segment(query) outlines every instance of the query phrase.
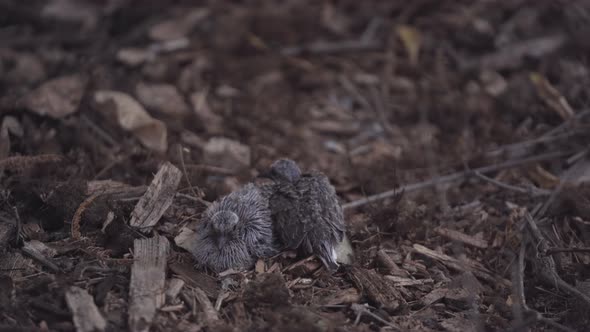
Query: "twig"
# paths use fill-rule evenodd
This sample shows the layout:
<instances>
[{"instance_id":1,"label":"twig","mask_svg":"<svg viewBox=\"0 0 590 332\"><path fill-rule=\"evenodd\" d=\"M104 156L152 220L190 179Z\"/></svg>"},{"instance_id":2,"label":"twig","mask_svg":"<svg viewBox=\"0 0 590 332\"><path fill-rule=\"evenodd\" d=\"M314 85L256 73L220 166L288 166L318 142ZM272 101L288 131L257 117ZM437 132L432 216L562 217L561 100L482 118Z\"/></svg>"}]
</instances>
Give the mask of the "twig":
<instances>
[{"instance_id":1,"label":"twig","mask_svg":"<svg viewBox=\"0 0 590 332\"><path fill-rule=\"evenodd\" d=\"M551 326L559 330L569 332L573 332L574 330L545 317L539 312L529 307L526 303L526 299L524 289L524 280L525 258L526 246L524 242L521 245L518 256L517 263L514 267L513 280L512 288L516 300L513 306L513 312L515 317L513 327L509 331L517 332L537 322L541 322ZM524 320L523 317L523 311L530 316L528 319Z\"/></svg>"},{"instance_id":2,"label":"twig","mask_svg":"<svg viewBox=\"0 0 590 332\"><path fill-rule=\"evenodd\" d=\"M555 261L552 256L546 255L536 255L538 261L537 268L542 279L546 282L578 298L590 306L590 297L566 282L557 273ZM549 249L548 243L544 236L539 229L535 221L530 213L526 212L525 219L533 236L538 243L534 247L537 253L546 253Z\"/></svg>"},{"instance_id":3,"label":"twig","mask_svg":"<svg viewBox=\"0 0 590 332\"><path fill-rule=\"evenodd\" d=\"M534 215L538 218L544 216L548 209L553 203L558 195L560 194L571 175L577 164L583 160L579 160L567 170L564 175L560 177L560 180L557 186L551 193L546 201Z\"/></svg>"},{"instance_id":4,"label":"twig","mask_svg":"<svg viewBox=\"0 0 590 332\"><path fill-rule=\"evenodd\" d=\"M179 147L179 153L181 164L185 178L188 184L191 191L195 197L200 197L196 192L193 187L187 173L185 162L184 163L183 148L181 144Z\"/></svg>"},{"instance_id":5,"label":"twig","mask_svg":"<svg viewBox=\"0 0 590 332\"><path fill-rule=\"evenodd\" d=\"M206 207L210 206L212 203L198 197L195 197L181 193L176 193L175 196L185 198L190 200L201 204Z\"/></svg>"},{"instance_id":6,"label":"twig","mask_svg":"<svg viewBox=\"0 0 590 332\"><path fill-rule=\"evenodd\" d=\"M473 172L476 176L483 180L491 183L501 188L507 189L509 190L531 195L536 196L543 196L550 195L551 191L539 188L533 187L529 188L529 189L511 185L502 182L489 177L482 174L478 172Z\"/></svg>"},{"instance_id":7,"label":"twig","mask_svg":"<svg viewBox=\"0 0 590 332\"><path fill-rule=\"evenodd\" d=\"M520 166L531 163L549 160L566 155L568 152L559 151L557 152L551 152L531 157L507 161L499 164L486 166L471 170L454 173L434 178L421 182L403 186L378 194L344 204L343 205L343 209L347 210L365 205L377 201L386 199L404 192L412 192L440 184L453 182L459 180L469 177L475 172L483 174Z\"/></svg>"},{"instance_id":8,"label":"twig","mask_svg":"<svg viewBox=\"0 0 590 332\"><path fill-rule=\"evenodd\" d=\"M81 115L80 120L93 131L102 139L107 142L110 146L115 148L119 146L115 140L115 139L104 130L95 123L89 118L85 115Z\"/></svg>"},{"instance_id":9,"label":"twig","mask_svg":"<svg viewBox=\"0 0 590 332\"><path fill-rule=\"evenodd\" d=\"M235 175L235 172L226 168L209 165L195 164L189 164L185 167L190 170L194 170L206 172L215 174L231 176L231 175Z\"/></svg>"},{"instance_id":10,"label":"twig","mask_svg":"<svg viewBox=\"0 0 590 332\"><path fill-rule=\"evenodd\" d=\"M397 331L401 331L401 328L397 325L392 322L387 321L384 319L375 314L369 310L367 308L366 304L364 305L354 303L351 305L351 309L356 313L357 313L357 318L355 321L355 325L357 325L360 320L361 316L364 314L368 315L374 319L390 327L394 330Z\"/></svg>"},{"instance_id":11,"label":"twig","mask_svg":"<svg viewBox=\"0 0 590 332\"><path fill-rule=\"evenodd\" d=\"M582 253L590 253L590 248L549 248L546 252L547 255L549 255L557 253L566 253L570 252L573 253L577 252Z\"/></svg>"},{"instance_id":12,"label":"twig","mask_svg":"<svg viewBox=\"0 0 590 332\"><path fill-rule=\"evenodd\" d=\"M560 140L564 140L581 133L586 132L582 130L573 130L560 134L556 133L552 133L553 129L552 131L546 133L539 137L515 143L504 145L484 153L484 156L490 158L498 157L504 155L528 148L534 147L536 145L544 143L548 143ZM560 125L554 129L561 127Z\"/></svg>"},{"instance_id":13,"label":"twig","mask_svg":"<svg viewBox=\"0 0 590 332\"><path fill-rule=\"evenodd\" d=\"M18 210L18 209L15 205L13 208L15 216L16 224L16 228L17 232L16 237L16 244L19 245L23 244L24 243L24 239L22 231L22 224Z\"/></svg>"}]
</instances>

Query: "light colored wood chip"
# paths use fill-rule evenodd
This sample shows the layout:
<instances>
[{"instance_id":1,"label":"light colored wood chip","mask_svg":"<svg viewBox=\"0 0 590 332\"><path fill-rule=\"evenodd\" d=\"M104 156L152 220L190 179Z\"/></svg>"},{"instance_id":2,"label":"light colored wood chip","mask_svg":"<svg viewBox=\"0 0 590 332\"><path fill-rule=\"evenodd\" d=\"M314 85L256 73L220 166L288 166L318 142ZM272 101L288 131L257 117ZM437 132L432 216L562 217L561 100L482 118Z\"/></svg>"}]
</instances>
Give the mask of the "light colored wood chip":
<instances>
[{"instance_id":1,"label":"light colored wood chip","mask_svg":"<svg viewBox=\"0 0 590 332\"><path fill-rule=\"evenodd\" d=\"M198 288L194 288L193 292L192 292L199 306L200 306L206 321L208 325L213 325L220 320L219 319L218 313L212 303L209 299L207 295L202 289Z\"/></svg>"},{"instance_id":2,"label":"light colored wood chip","mask_svg":"<svg viewBox=\"0 0 590 332\"><path fill-rule=\"evenodd\" d=\"M424 279L414 280L412 279L395 276L390 275L386 275L385 278L392 281L395 285L396 286L400 286L404 287L409 286L421 286L427 284L432 284L434 283L433 279Z\"/></svg>"},{"instance_id":3,"label":"light colored wood chip","mask_svg":"<svg viewBox=\"0 0 590 332\"><path fill-rule=\"evenodd\" d=\"M383 250L379 250L377 254L377 259L388 269L391 274L397 276L402 277L406 277L409 275L408 271L400 268L387 253Z\"/></svg>"},{"instance_id":4,"label":"light colored wood chip","mask_svg":"<svg viewBox=\"0 0 590 332\"><path fill-rule=\"evenodd\" d=\"M442 236L454 241L461 242L467 245L482 249L486 249L488 246L487 242L484 239L471 236L458 231L442 227L437 227L435 230L436 233Z\"/></svg>"},{"instance_id":5,"label":"light colored wood chip","mask_svg":"<svg viewBox=\"0 0 590 332\"><path fill-rule=\"evenodd\" d=\"M162 165L145 193L136 205L131 215L130 226L139 228L141 232L149 232L154 225L159 221L162 216L172 203L177 188L180 182L182 175L181 171L171 163L167 162Z\"/></svg>"},{"instance_id":6,"label":"light colored wood chip","mask_svg":"<svg viewBox=\"0 0 590 332\"><path fill-rule=\"evenodd\" d=\"M358 290L364 293L373 301L381 304L387 311L395 311L403 304L405 304L405 300L397 289L395 289L394 285L375 271L353 266L349 271L349 276Z\"/></svg>"},{"instance_id":7,"label":"light colored wood chip","mask_svg":"<svg viewBox=\"0 0 590 332\"><path fill-rule=\"evenodd\" d=\"M134 262L131 271L129 317L129 327L131 331L148 331L157 309L161 307L164 303L165 297L165 279L167 260L169 249L169 241L164 237L160 236L156 236L148 239L136 239L134 242Z\"/></svg>"},{"instance_id":8,"label":"light colored wood chip","mask_svg":"<svg viewBox=\"0 0 590 332\"><path fill-rule=\"evenodd\" d=\"M77 331L80 332L89 332L104 331L108 324L99 311L96 305L95 305L93 297L85 290L75 286L71 286L66 292L65 297L68 306L73 316L73 321Z\"/></svg>"},{"instance_id":9,"label":"light colored wood chip","mask_svg":"<svg viewBox=\"0 0 590 332\"><path fill-rule=\"evenodd\" d=\"M167 303L172 303L175 301L185 284L184 280L177 278L172 278L167 281L166 293L165 294Z\"/></svg>"},{"instance_id":10,"label":"light colored wood chip","mask_svg":"<svg viewBox=\"0 0 590 332\"><path fill-rule=\"evenodd\" d=\"M61 270L50 258L56 255L55 249L50 248L43 243L39 241L35 240L31 240L24 243L24 245L21 249L23 253L34 259L36 261L40 263L54 272L60 272Z\"/></svg>"}]
</instances>

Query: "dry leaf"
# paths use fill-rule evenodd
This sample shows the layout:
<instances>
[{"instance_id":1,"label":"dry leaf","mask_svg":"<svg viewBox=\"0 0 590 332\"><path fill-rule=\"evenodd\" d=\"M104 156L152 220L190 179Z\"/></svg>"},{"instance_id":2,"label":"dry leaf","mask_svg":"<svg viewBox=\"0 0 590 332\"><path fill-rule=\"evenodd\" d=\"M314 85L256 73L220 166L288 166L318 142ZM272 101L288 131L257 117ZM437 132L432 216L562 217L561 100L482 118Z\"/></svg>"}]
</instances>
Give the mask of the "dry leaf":
<instances>
[{"instance_id":1,"label":"dry leaf","mask_svg":"<svg viewBox=\"0 0 590 332\"><path fill-rule=\"evenodd\" d=\"M38 88L30 93L24 100L24 104L27 108L40 115L46 115L56 119L62 118L77 111L85 89L86 81L78 75L72 75L70 76L64 76L50 80L44 83Z\"/></svg>"},{"instance_id":2,"label":"dry leaf","mask_svg":"<svg viewBox=\"0 0 590 332\"><path fill-rule=\"evenodd\" d=\"M212 137L204 147L203 156L204 163L208 165L221 167L227 169L237 172L250 166L251 153L249 147L238 142L224 137Z\"/></svg>"},{"instance_id":3,"label":"dry leaf","mask_svg":"<svg viewBox=\"0 0 590 332\"><path fill-rule=\"evenodd\" d=\"M411 64L415 67L418 63L419 52L421 45L421 35L419 31L414 28L410 26L405 25L401 25L396 28L399 37L403 43L409 58Z\"/></svg>"},{"instance_id":4,"label":"dry leaf","mask_svg":"<svg viewBox=\"0 0 590 332\"><path fill-rule=\"evenodd\" d=\"M74 22L82 24L87 29L91 29L95 27L97 23L100 11L100 7L91 1L77 0L54 0L48 2L42 10L42 16L62 21Z\"/></svg>"},{"instance_id":5,"label":"dry leaf","mask_svg":"<svg viewBox=\"0 0 590 332\"><path fill-rule=\"evenodd\" d=\"M162 121L152 118L138 102L128 95L124 93L113 91L97 91L94 96L96 103L100 105L100 110L106 113L115 112L117 121L122 128L133 133L140 142L146 147L157 152L164 153L167 149L167 129L165 125Z\"/></svg>"},{"instance_id":6,"label":"dry leaf","mask_svg":"<svg viewBox=\"0 0 590 332\"><path fill-rule=\"evenodd\" d=\"M153 53L148 50L139 48L126 48L120 49L117 53L117 60L128 66L133 67L138 66L147 61L152 57L153 57Z\"/></svg>"},{"instance_id":7,"label":"dry leaf","mask_svg":"<svg viewBox=\"0 0 590 332\"><path fill-rule=\"evenodd\" d=\"M178 91L173 85L167 84L151 84L139 83L136 88L136 93L139 100L143 105L149 109L171 116L181 116L189 114L189 108Z\"/></svg>"},{"instance_id":8,"label":"dry leaf","mask_svg":"<svg viewBox=\"0 0 590 332\"><path fill-rule=\"evenodd\" d=\"M223 128L223 118L212 111L207 100L208 90L205 90L191 94L190 99L193 109L206 131L210 133L221 133Z\"/></svg>"}]
</instances>

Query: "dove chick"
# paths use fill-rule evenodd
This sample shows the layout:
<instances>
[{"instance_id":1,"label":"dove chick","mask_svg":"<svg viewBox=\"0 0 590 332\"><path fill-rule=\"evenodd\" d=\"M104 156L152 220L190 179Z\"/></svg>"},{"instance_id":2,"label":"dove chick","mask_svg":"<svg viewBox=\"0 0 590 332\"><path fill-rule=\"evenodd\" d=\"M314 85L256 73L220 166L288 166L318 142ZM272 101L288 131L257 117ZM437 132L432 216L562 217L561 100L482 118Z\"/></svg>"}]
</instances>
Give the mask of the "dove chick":
<instances>
[{"instance_id":1,"label":"dove chick","mask_svg":"<svg viewBox=\"0 0 590 332\"><path fill-rule=\"evenodd\" d=\"M302 173L299 167L294 161L287 159L281 159L274 162L266 173L261 176L273 179L273 184L265 186L263 191L268 198L273 222L273 227L276 236L285 249L297 250L305 254L316 254L328 269L333 270L338 268L336 248L345 235L345 228L343 212L334 188L324 174L317 172Z\"/></svg>"},{"instance_id":2,"label":"dove chick","mask_svg":"<svg viewBox=\"0 0 590 332\"><path fill-rule=\"evenodd\" d=\"M204 212L202 220L197 227L195 242L192 246L191 252L200 266L206 267L216 272L220 272L232 268L238 270L250 269L258 259L274 255L277 251L273 239L271 216L267 199L262 195L260 190L252 184L248 185L217 200Z\"/></svg>"}]
</instances>

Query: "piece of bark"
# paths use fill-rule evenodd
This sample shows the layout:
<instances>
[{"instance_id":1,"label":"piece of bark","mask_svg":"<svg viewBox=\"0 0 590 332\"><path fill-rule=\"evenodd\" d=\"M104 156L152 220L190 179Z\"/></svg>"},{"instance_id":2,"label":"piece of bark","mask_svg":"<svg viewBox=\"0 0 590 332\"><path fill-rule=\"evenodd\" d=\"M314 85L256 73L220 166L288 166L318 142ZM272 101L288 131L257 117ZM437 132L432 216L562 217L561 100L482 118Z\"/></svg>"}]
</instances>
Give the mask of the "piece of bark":
<instances>
[{"instance_id":1,"label":"piece of bark","mask_svg":"<svg viewBox=\"0 0 590 332\"><path fill-rule=\"evenodd\" d=\"M237 173L249 167L251 163L251 152L250 147L239 142L225 137L212 137L205 145L203 149L203 161L205 164L219 167L230 170L233 172Z\"/></svg>"},{"instance_id":2,"label":"piece of bark","mask_svg":"<svg viewBox=\"0 0 590 332\"><path fill-rule=\"evenodd\" d=\"M202 289L198 288L194 288L192 293L194 296L203 313L204 319L207 325L211 326L216 324L219 320L219 316L212 303L209 299L206 293Z\"/></svg>"},{"instance_id":3,"label":"piece of bark","mask_svg":"<svg viewBox=\"0 0 590 332\"><path fill-rule=\"evenodd\" d=\"M359 292L356 288L348 288L346 289L339 290L321 299L320 303L324 305L334 305L345 304L358 303L361 299Z\"/></svg>"},{"instance_id":4,"label":"piece of bark","mask_svg":"<svg viewBox=\"0 0 590 332\"><path fill-rule=\"evenodd\" d=\"M160 236L156 236L148 239L136 239L134 242L134 262L131 271L129 317L129 327L131 331L148 331L157 309L163 305L165 298L165 279L167 259L169 250L169 241L164 237Z\"/></svg>"},{"instance_id":5,"label":"piece of bark","mask_svg":"<svg viewBox=\"0 0 590 332\"><path fill-rule=\"evenodd\" d=\"M5 271L5 273L12 278L20 277L31 274L35 272L32 267L32 260L26 257L19 252L5 252L0 255L0 270Z\"/></svg>"},{"instance_id":6,"label":"piece of bark","mask_svg":"<svg viewBox=\"0 0 590 332\"><path fill-rule=\"evenodd\" d=\"M0 222L0 252L9 246L9 242L14 238L16 237L16 227L14 224L6 222Z\"/></svg>"},{"instance_id":7,"label":"piece of bark","mask_svg":"<svg viewBox=\"0 0 590 332\"><path fill-rule=\"evenodd\" d=\"M65 296L67 304L73 316L73 321L77 331L80 332L87 332L104 331L107 325L106 321L99 311L92 296L85 290L75 286L71 286L66 292Z\"/></svg>"},{"instance_id":8,"label":"piece of bark","mask_svg":"<svg viewBox=\"0 0 590 332\"><path fill-rule=\"evenodd\" d=\"M369 270L358 267L352 267L348 273L350 278L358 289L363 292L374 302L381 304L386 310L391 311L397 310L403 302L405 302L400 293L395 288L393 284L373 270Z\"/></svg>"},{"instance_id":9,"label":"piece of bark","mask_svg":"<svg viewBox=\"0 0 590 332\"><path fill-rule=\"evenodd\" d=\"M409 276L409 272L405 270L400 268L391 258L384 250L379 250L377 254L377 258L381 263L385 267L389 270L390 274L400 277L405 277Z\"/></svg>"},{"instance_id":10,"label":"piece of bark","mask_svg":"<svg viewBox=\"0 0 590 332\"><path fill-rule=\"evenodd\" d=\"M188 286L195 288L199 288L203 290L210 298L217 298L219 291L216 279L204 273L196 271L192 265L179 263L176 262L169 265L170 270L187 283Z\"/></svg>"},{"instance_id":11,"label":"piece of bark","mask_svg":"<svg viewBox=\"0 0 590 332\"><path fill-rule=\"evenodd\" d=\"M167 281L166 293L165 294L166 298L166 302L171 304L175 301L185 284L185 281L181 279L177 278L172 278Z\"/></svg>"},{"instance_id":12,"label":"piece of bark","mask_svg":"<svg viewBox=\"0 0 590 332\"><path fill-rule=\"evenodd\" d=\"M474 237L458 231L442 227L437 227L435 230L436 233L449 239L454 241L461 242L467 245L482 249L486 249L488 246L487 242L483 239Z\"/></svg>"},{"instance_id":13,"label":"piece of bark","mask_svg":"<svg viewBox=\"0 0 590 332\"><path fill-rule=\"evenodd\" d=\"M48 248L44 243L35 240L25 242L23 247L21 249L23 253L24 253L36 261L40 263L54 272L61 272L61 270L50 258L45 255L48 254L52 257L55 253L55 250Z\"/></svg>"},{"instance_id":14,"label":"piece of bark","mask_svg":"<svg viewBox=\"0 0 590 332\"><path fill-rule=\"evenodd\" d=\"M134 210L131 214L130 226L135 227L145 233L149 232L154 225L159 221L162 216L172 203L177 188L180 182L182 175L181 171L171 163L167 162L162 165L152 181L146 192L135 206Z\"/></svg>"},{"instance_id":15,"label":"piece of bark","mask_svg":"<svg viewBox=\"0 0 590 332\"><path fill-rule=\"evenodd\" d=\"M462 272L471 272L478 278L489 282L493 284L496 283L500 283L510 288L511 282L499 276L495 275L478 262L469 259L459 260L450 256L435 251L418 244L414 244L413 249L418 253L435 260L454 270Z\"/></svg>"}]
</instances>

